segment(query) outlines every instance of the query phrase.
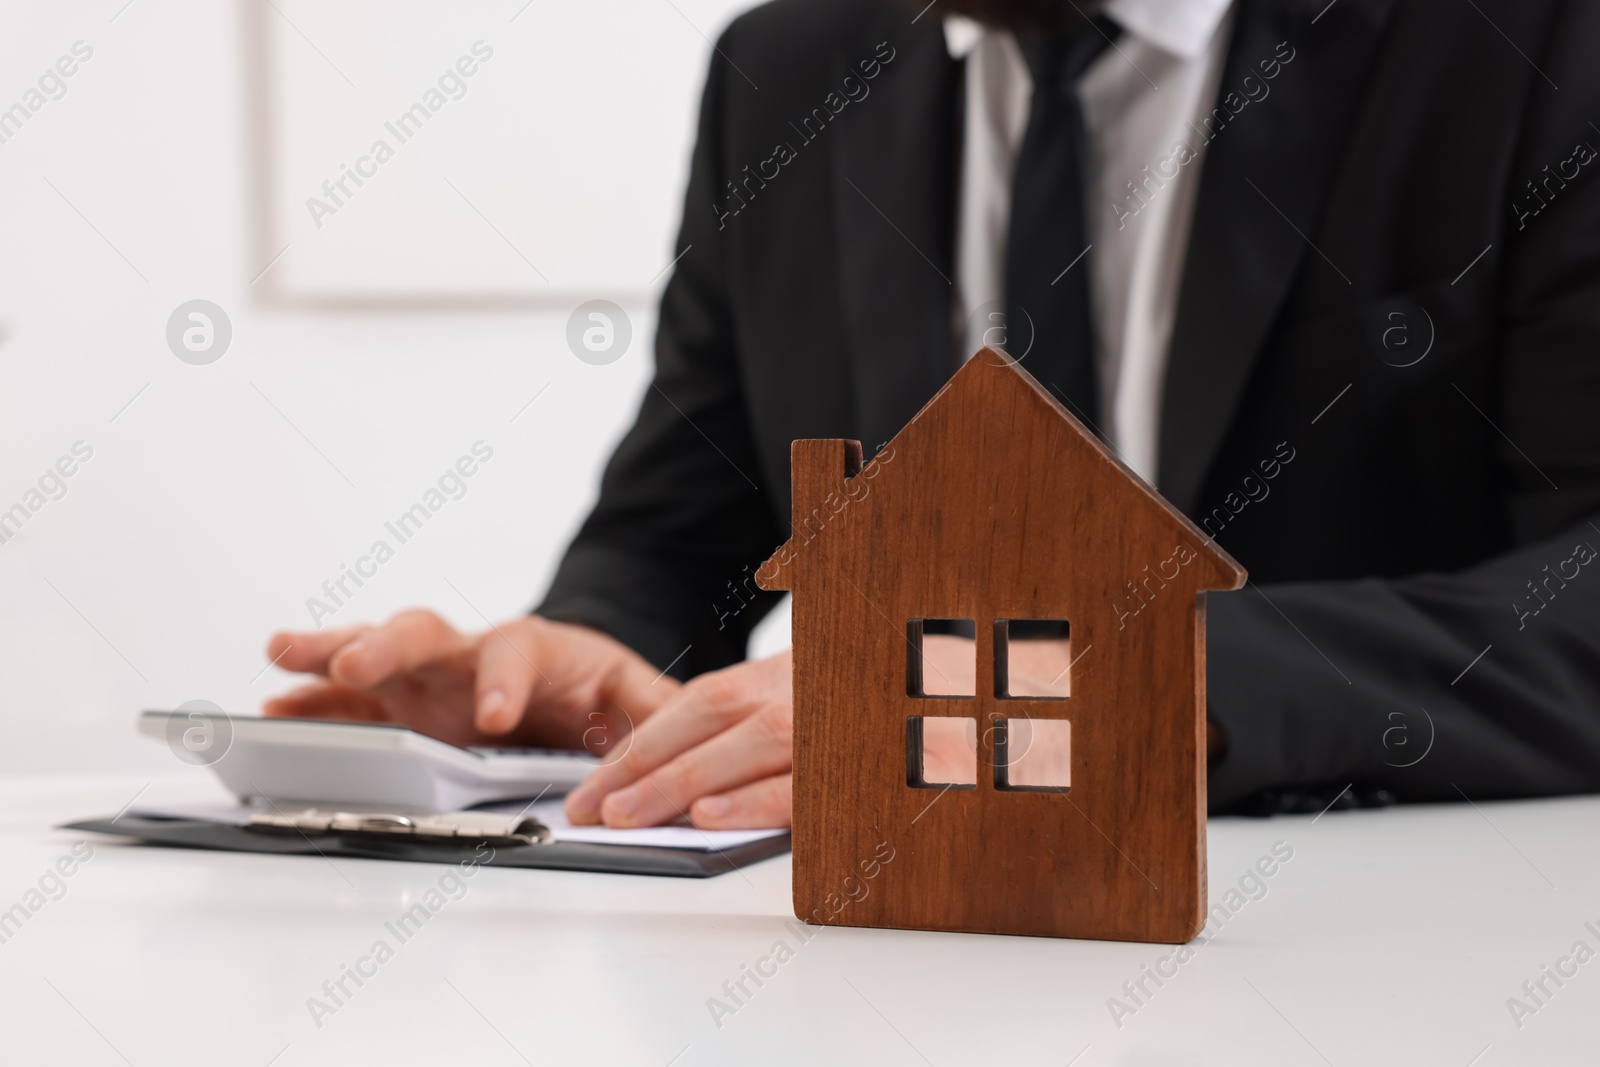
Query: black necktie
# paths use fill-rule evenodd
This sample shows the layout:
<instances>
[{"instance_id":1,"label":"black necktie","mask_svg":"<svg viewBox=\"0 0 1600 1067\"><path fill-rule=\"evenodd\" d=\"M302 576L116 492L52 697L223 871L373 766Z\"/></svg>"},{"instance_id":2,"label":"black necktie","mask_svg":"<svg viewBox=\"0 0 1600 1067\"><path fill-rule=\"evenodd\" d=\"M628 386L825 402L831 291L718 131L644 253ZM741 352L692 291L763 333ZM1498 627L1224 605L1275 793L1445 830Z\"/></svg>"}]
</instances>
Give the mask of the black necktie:
<instances>
[{"instance_id":1,"label":"black necktie","mask_svg":"<svg viewBox=\"0 0 1600 1067\"><path fill-rule=\"evenodd\" d=\"M1077 79L1119 31L1104 16L1061 33L1043 37L1018 35L1018 43L1035 83L1027 125L1015 165L1005 265L1006 333L1009 353L1086 422L1097 422L1098 401L1090 307L1088 242L1084 217L1084 169L1088 154L1087 134L1077 94Z\"/></svg>"}]
</instances>

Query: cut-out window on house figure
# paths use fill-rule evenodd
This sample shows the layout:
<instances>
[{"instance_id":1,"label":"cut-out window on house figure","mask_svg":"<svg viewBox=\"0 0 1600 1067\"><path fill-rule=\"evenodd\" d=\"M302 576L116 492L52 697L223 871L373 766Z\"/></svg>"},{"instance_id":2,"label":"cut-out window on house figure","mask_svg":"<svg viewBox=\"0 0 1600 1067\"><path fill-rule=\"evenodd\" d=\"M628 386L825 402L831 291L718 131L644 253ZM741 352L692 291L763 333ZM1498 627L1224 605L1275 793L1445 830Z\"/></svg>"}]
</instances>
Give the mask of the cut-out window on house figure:
<instances>
[{"instance_id":1,"label":"cut-out window on house figure","mask_svg":"<svg viewBox=\"0 0 1600 1067\"><path fill-rule=\"evenodd\" d=\"M913 697L945 697L968 698L976 696L976 623L971 619L915 618L908 620L906 634L907 660L907 694Z\"/></svg>"},{"instance_id":2,"label":"cut-out window on house figure","mask_svg":"<svg viewBox=\"0 0 1600 1067\"><path fill-rule=\"evenodd\" d=\"M1067 699L1071 691L1071 667L1074 657L1068 621L1060 619L1000 619L994 623L995 658L994 694L1000 699Z\"/></svg>"},{"instance_id":3,"label":"cut-out window on house figure","mask_svg":"<svg viewBox=\"0 0 1600 1067\"><path fill-rule=\"evenodd\" d=\"M914 788L974 789L977 782L977 744L976 719L963 716L910 716L907 721L907 783Z\"/></svg>"},{"instance_id":4,"label":"cut-out window on house figure","mask_svg":"<svg viewBox=\"0 0 1600 1067\"><path fill-rule=\"evenodd\" d=\"M998 718L995 729L995 786L996 790L1063 792L1071 787L1071 723L1063 719L1032 719L1024 717Z\"/></svg>"}]
</instances>

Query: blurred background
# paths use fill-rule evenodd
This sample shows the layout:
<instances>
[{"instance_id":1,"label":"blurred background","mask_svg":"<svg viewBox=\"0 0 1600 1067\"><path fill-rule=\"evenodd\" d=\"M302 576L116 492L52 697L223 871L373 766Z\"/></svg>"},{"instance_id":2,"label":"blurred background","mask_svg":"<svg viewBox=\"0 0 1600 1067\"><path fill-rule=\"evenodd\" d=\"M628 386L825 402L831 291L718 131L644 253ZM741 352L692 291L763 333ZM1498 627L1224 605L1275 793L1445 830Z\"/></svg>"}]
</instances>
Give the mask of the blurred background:
<instances>
[{"instance_id":1,"label":"blurred background","mask_svg":"<svg viewBox=\"0 0 1600 1067\"><path fill-rule=\"evenodd\" d=\"M0 18L0 183L0 773L173 769L170 753L133 733L136 711L202 699L243 714L294 681L265 662L270 631L380 619L403 607L426 604L467 630L529 609L543 593L561 551L593 499L602 462L630 421L649 376L656 299L669 273L698 97L713 40L746 3L727 0L498 0L423 4L348 0L108 0L92 3L7 5ZM576 309L597 299L620 310L611 350L578 352L568 338ZM326 591L382 539L394 553L336 599ZM387 526L420 502L431 514L403 544ZM757 635L762 649L787 644L781 617ZM473 475L439 481L477 446Z\"/></svg>"}]
</instances>

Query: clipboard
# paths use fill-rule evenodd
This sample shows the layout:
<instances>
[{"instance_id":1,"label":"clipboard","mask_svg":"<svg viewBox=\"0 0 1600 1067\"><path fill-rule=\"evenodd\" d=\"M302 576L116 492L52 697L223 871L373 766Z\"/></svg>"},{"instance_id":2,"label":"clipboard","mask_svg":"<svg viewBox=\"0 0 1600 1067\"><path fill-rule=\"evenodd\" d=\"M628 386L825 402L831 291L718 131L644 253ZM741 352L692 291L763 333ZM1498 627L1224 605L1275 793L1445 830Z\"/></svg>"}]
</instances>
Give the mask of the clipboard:
<instances>
[{"instance_id":1,"label":"clipboard","mask_svg":"<svg viewBox=\"0 0 1600 1067\"><path fill-rule=\"evenodd\" d=\"M241 822L136 811L64 824L59 829L114 835L157 846L309 857L368 859L455 865L469 858L484 866L697 878L713 877L789 851L790 833L776 833L724 847L691 848L562 840L535 816L479 811L425 814L309 809L256 813Z\"/></svg>"}]
</instances>

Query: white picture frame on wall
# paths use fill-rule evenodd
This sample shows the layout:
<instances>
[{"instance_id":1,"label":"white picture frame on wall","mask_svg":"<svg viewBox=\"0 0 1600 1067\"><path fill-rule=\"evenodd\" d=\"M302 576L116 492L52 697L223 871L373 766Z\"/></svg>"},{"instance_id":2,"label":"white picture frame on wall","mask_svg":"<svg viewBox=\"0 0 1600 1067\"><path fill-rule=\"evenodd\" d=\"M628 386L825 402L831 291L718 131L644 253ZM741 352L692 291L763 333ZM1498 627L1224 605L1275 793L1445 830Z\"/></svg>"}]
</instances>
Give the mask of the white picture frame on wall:
<instances>
[{"instance_id":1,"label":"white picture frame on wall","mask_svg":"<svg viewBox=\"0 0 1600 1067\"><path fill-rule=\"evenodd\" d=\"M254 286L268 300L326 305L494 305L554 307L594 298L643 302L662 284L672 261L700 95L714 38L750 0L483 0L445 4L370 0L251 0L248 31L254 75L256 242L263 269Z\"/></svg>"}]
</instances>

